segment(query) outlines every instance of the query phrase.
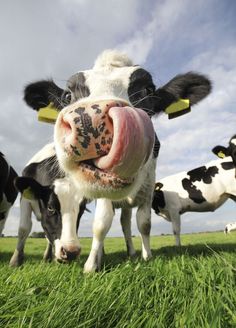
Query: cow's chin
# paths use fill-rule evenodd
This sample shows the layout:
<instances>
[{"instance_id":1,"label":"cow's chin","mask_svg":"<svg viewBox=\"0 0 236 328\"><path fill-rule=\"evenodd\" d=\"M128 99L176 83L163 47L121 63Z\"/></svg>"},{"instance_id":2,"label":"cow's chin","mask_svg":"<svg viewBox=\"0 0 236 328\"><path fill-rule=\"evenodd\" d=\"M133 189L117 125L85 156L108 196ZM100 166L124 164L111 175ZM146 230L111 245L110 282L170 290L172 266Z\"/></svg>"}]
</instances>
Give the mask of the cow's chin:
<instances>
[{"instance_id":1,"label":"cow's chin","mask_svg":"<svg viewBox=\"0 0 236 328\"><path fill-rule=\"evenodd\" d=\"M59 161L61 166L65 172L68 172L73 181L75 185L77 190L82 192L84 196L91 199L96 198L107 198L113 200L119 200L125 198L132 190L136 180L136 176L125 178L120 177L115 173L97 168L91 160L77 162L66 156L63 156Z\"/></svg>"}]
</instances>

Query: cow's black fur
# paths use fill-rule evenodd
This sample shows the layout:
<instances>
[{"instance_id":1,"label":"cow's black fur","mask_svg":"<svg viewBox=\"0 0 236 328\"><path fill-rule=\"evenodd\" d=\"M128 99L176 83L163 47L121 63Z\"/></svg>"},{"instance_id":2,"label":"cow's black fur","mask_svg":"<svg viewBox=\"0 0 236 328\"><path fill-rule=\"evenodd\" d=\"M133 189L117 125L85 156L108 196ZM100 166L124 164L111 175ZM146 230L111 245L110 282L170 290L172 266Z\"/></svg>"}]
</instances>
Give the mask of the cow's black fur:
<instances>
[{"instance_id":1,"label":"cow's black fur","mask_svg":"<svg viewBox=\"0 0 236 328\"><path fill-rule=\"evenodd\" d=\"M14 203L17 197L18 192L17 191L14 185L14 180L17 176L17 174L13 167L9 165L4 155L0 151L0 219L1 223L0 230L0 237L10 208Z\"/></svg>"}]
</instances>

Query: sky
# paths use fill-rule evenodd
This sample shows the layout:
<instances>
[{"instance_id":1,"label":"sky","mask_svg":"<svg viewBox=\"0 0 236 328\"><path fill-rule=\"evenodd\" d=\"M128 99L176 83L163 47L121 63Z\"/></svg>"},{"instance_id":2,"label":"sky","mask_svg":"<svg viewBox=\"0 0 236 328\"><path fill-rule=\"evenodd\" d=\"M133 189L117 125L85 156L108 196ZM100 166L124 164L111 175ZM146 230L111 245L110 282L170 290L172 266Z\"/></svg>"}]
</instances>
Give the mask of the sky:
<instances>
[{"instance_id":1,"label":"sky","mask_svg":"<svg viewBox=\"0 0 236 328\"><path fill-rule=\"evenodd\" d=\"M59 86L64 87L67 79L75 72L91 68L98 54L107 49L118 49L128 54L135 64L139 64L151 73L156 86L162 86L177 74L191 71L196 71L207 75L213 83L213 90L210 96L192 108L192 112L174 120L170 120L164 115L159 116L153 121L156 132L161 142L161 146L156 173L157 180L175 173L195 168L217 158L210 150L218 144L227 145L230 137L236 133L236 22L235 18L236 4L235 0L166 0L101 0L97 1L87 0L57 0L53 1L9 0L0 2L0 38L1 42L0 61L0 94L2 101L0 112L0 149L7 157L9 161L19 174L32 156L47 143L53 141L53 125L38 122L36 112L27 107L23 100L23 91L26 84L42 79L52 78ZM189 213L182 216L182 233L205 231L223 230L226 223L236 221L235 212L235 204L230 200L214 213ZM16 235L19 222L19 197L9 215L4 231L5 235ZM171 233L171 224L152 212L152 234ZM94 208L94 204L89 206L92 213L86 213L82 219L79 234L83 236L91 236ZM122 236L118 210L108 236ZM40 224L34 218L32 231L42 231ZM133 234L137 236L137 232L134 209L132 223Z\"/></svg>"}]
</instances>

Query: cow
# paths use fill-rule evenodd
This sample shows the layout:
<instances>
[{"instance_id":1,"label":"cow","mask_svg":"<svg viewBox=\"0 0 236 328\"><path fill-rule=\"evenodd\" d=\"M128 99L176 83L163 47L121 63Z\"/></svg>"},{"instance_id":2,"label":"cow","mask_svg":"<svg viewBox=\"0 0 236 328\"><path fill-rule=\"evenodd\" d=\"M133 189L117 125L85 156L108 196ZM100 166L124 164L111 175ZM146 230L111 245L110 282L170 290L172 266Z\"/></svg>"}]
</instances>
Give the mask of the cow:
<instances>
[{"instance_id":1,"label":"cow","mask_svg":"<svg viewBox=\"0 0 236 328\"><path fill-rule=\"evenodd\" d=\"M208 78L203 75L193 72L177 75L164 86L156 88L150 73L138 65L134 65L126 55L116 50L107 50L98 56L92 69L78 72L69 78L65 89L61 89L51 80L43 80L30 84L26 87L24 99L30 107L40 112L42 107L48 107L58 110L58 114L54 130L54 139L57 156L60 166L74 183L77 194L81 197L97 200L93 230L93 239L91 251L84 267L84 272L93 272L101 268L103 242L112 222L115 207L123 207L129 216L133 207L137 207L137 223L142 241L142 256L144 260L151 257L150 243L149 239L151 224L151 208L155 179L156 157L160 145L158 139L155 135L151 119L155 115L165 111L171 119L190 110L190 105L194 105L207 96L211 90L211 83ZM67 249L70 245L76 246L76 242L71 239L67 233L67 240L60 241L56 247L56 255L60 261L60 247ZM62 222L62 236L73 222L69 217L63 217Z\"/></svg>"},{"instance_id":2,"label":"cow","mask_svg":"<svg viewBox=\"0 0 236 328\"><path fill-rule=\"evenodd\" d=\"M232 231L236 230L236 222L232 222L234 223L229 223L225 226L224 233L227 234L231 232Z\"/></svg>"},{"instance_id":3,"label":"cow","mask_svg":"<svg viewBox=\"0 0 236 328\"><path fill-rule=\"evenodd\" d=\"M204 165L186 172L181 172L162 179L156 183L156 187L153 198L152 207L156 213L172 223L173 233L175 236L176 245L180 246L180 234L181 224L180 220L181 214L188 212L204 212L215 211L229 199L236 201L236 180L235 176L236 168L236 163L235 159L236 151L236 135L230 139L228 148L221 146L217 146L212 149L213 153L218 155L220 158Z\"/></svg>"},{"instance_id":4,"label":"cow","mask_svg":"<svg viewBox=\"0 0 236 328\"><path fill-rule=\"evenodd\" d=\"M6 158L3 153L0 152L0 236L1 238L2 234L8 214L16 199L18 193L14 185L14 180L17 176L16 172L13 168L8 162Z\"/></svg>"},{"instance_id":5,"label":"cow","mask_svg":"<svg viewBox=\"0 0 236 328\"><path fill-rule=\"evenodd\" d=\"M63 207L58 198L57 193L58 185L66 185L70 186L64 172L59 167L55 152L54 143L49 143L38 152L33 157L27 164L22 173L22 176L15 179L15 186L22 194L20 202L20 221L18 231L18 240L16 248L10 260L10 266L16 267L22 265L24 260L24 248L26 240L31 232L32 224L32 214L33 212L37 220L41 222L48 243L43 257L45 261L51 261L53 257L53 245L61 238ZM75 213L76 219L75 233L77 233L81 216L83 215L86 205L85 200L80 199L74 204L76 207ZM75 251L71 250L67 252L61 248L61 258L65 258L69 261L76 258L80 251L79 244Z\"/></svg>"}]
</instances>

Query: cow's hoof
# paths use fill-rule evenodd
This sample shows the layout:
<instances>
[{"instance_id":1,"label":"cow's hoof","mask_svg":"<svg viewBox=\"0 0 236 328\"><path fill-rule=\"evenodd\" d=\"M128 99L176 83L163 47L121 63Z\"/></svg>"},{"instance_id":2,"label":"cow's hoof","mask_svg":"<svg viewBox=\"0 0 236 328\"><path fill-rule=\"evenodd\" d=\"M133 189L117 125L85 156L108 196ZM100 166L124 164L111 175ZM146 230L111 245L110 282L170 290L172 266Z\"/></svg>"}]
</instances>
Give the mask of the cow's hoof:
<instances>
[{"instance_id":1,"label":"cow's hoof","mask_svg":"<svg viewBox=\"0 0 236 328\"><path fill-rule=\"evenodd\" d=\"M144 261L147 261L151 259L152 258L152 254L150 253L148 254L143 254L142 257Z\"/></svg>"},{"instance_id":2,"label":"cow's hoof","mask_svg":"<svg viewBox=\"0 0 236 328\"><path fill-rule=\"evenodd\" d=\"M53 258L51 255L51 257L49 256L44 256L43 259L43 261L48 263L52 262Z\"/></svg>"},{"instance_id":3,"label":"cow's hoof","mask_svg":"<svg viewBox=\"0 0 236 328\"><path fill-rule=\"evenodd\" d=\"M84 268L83 272L86 273L93 273L97 272L99 268L98 267L97 263L96 262L94 263L90 262L92 263L90 263L87 261L84 266Z\"/></svg>"},{"instance_id":4,"label":"cow's hoof","mask_svg":"<svg viewBox=\"0 0 236 328\"><path fill-rule=\"evenodd\" d=\"M18 267L22 265L24 261L24 254L21 254L17 251L16 250L11 258L10 263L9 261L9 266L12 267Z\"/></svg>"},{"instance_id":5,"label":"cow's hoof","mask_svg":"<svg viewBox=\"0 0 236 328\"><path fill-rule=\"evenodd\" d=\"M128 257L131 259L135 259L137 254L136 254L135 250L134 252L130 252L128 253Z\"/></svg>"}]
</instances>

